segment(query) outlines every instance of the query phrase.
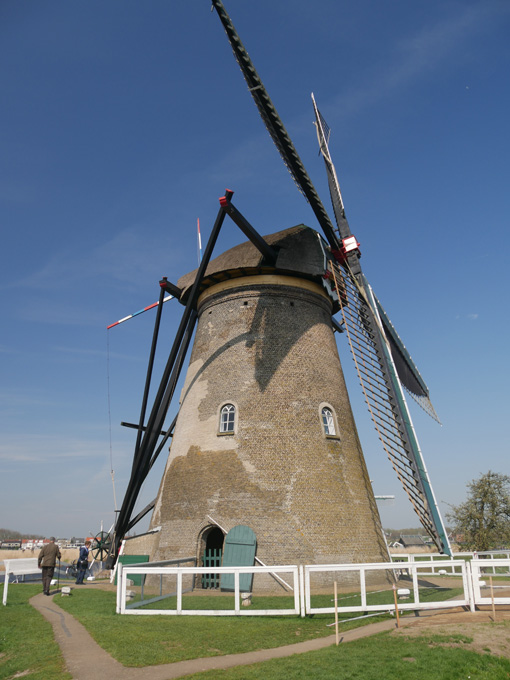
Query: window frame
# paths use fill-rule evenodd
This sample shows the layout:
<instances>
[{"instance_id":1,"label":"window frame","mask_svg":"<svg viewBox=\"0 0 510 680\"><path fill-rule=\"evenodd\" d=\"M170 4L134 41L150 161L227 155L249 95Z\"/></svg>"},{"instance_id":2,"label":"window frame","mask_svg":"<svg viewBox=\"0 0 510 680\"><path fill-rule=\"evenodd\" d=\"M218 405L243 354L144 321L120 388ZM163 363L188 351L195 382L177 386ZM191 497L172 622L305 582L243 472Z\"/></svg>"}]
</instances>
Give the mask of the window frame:
<instances>
[{"instance_id":1,"label":"window frame","mask_svg":"<svg viewBox=\"0 0 510 680\"><path fill-rule=\"evenodd\" d=\"M328 439L333 439L340 440L338 424L335 411L331 405L327 403L322 403L319 407L320 422L323 436ZM330 422L334 431L334 432L327 431L330 427ZM325 422L325 415L328 420L329 422ZM328 415L325 414L326 411Z\"/></svg>"},{"instance_id":2,"label":"window frame","mask_svg":"<svg viewBox=\"0 0 510 680\"><path fill-rule=\"evenodd\" d=\"M235 434L237 430L237 416L238 410L236 404L231 401L227 401L220 405L219 410L218 427L217 436L231 436ZM227 426L232 423L232 429L222 429L223 425ZM223 418L224 414L227 415L226 421ZM230 416L233 410L233 420ZM230 407L229 412L224 410Z\"/></svg>"}]
</instances>

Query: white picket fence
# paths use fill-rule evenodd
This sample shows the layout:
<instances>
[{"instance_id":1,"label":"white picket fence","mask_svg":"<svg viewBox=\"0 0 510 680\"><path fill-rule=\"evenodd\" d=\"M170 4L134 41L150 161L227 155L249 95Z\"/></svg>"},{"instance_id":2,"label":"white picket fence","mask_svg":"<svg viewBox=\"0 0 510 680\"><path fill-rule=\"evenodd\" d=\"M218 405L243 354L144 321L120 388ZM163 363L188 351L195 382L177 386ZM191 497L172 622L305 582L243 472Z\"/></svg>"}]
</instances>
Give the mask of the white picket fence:
<instances>
[{"instance_id":1,"label":"white picket fence","mask_svg":"<svg viewBox=\"0 0 510 680\"><path fill-rule=\"evenodd\" d=\"M394 563L366 563L368 564L320 565L304 565L305 603L305 614L335 613L334 601L329 607L318 607L312 605L312 597L313 589L312 578L314 574L327 573L338 575L338 580L344 575L349 574L353 575L358 574L360 589L360 605L340 605L341 612L358 612L395 611L395 605L393 599L387 603L368 604L370 596L374 591L367 589L367 575L374 575L378 572L392 572L396 581L400 575ZM408 575L412 580L409 589L408 601L402 601L398 603L399 610L439 609L470 605L467 562L461 562L461 572L463 595L452 600L422 601L420 595L419 577L428 573L431 568L430 563L420 562L410 562L407 567ZM449 567L453 567L453 560L446 563ZM390 594L394 590L390 587L386 589Z\"/></svg>"},{"instance_id":2,"label":"white picket fence","mask_svg":"<svg viewBox=\"0 0 510 680\"><path fill-rule=\"evenodd\" d=\"M302 616L334 612L335 604L332 597L328 604L313 602L319 599L314 593L324 590L323 584L319 589L314 582L345 583L346 576L353 585L351 594L339 597L338 608L343 613L395 612L393 589L389 581L402 579L398 587L399 600L398 610L417 610L444 609L468 605L473 612L478 605L494 605L510 603L510 558L499 559L479 558L470 554L471 560L458 559L424 560L411 559L403 562L331 565L300 565L236 567L214 567L214 574L234 574L235 587L231 599L223 598L230 605L226 609L189 609L183 604L183 594L189 592L196 576L212 573L211 567L175 567L159 564L118 565L117 613L145 615L269 616L293 614ZM268 575L279 578L281 573L290 581L294 606L289 608L263 609L242 606L243 595L240 591L239 582L241 574ZM160 584L159 596L144 600L143 589L129 592L132 575L155 576L169 584L165 594ZM380 583L388 582L378 593L383 593L384 603L374 601L374 587L366 584L375 581L379 572L387 572L387 579L383 574L378 579ZM461 589L461 593L450 599L434 598L434 592L449 588ZM175 597L171 606L156 608L155 603ZM424 581L424 577L434 577L434 582ZM197 607L197 598L192 605Z\"/></svg>"},{"instance_id":3,"label":"white picket fence","mask_svg":"<svg viewBox=\"0 0 510 680\"><path fill-rule=\"evenodd\" d=\"M510 582L508 578L504 583L502 577L510 574L510 559L476 559L471 561L468 565L471 575L470 583L472 588L471 599L471 610L474 611L476 605L485 605L498 604L505 605L510 604Z\"/></svg>"},{"instance_id":4,"label":"white picket fence","mask_svg":"<svg viewBox=\"0 0 510 680\"><path fill-rule=\"evenodd\" d=\"M460 561L483 560L485 562L490 559L510 559L510 550L494 550L496 551L472 552L459 552L454 554L452 558L438 553L416 554L409 553L395 554L392 557L392 562L397 563L421 563L426 562L431 565L430 570L426 575L444 575L445 572L449 574L461 574ZM453 559L453 565L447 565L446 562L452 562Z\"/></svg>"},{"instance_id":5,"label":"white picket fence","mask_svg":"<svg viewBox=\"0 0 510 680\"><path fill-rule=\"evenodd\" d=\"M230 615L261 616L299 614L301 610L299 578L299 567L294 565L263 567L184 567L156 566L152 567L150 563L135 565L118 565L117 576L117 613L126 614L151 615L159 614L172 615L191 615L226 616ZM239 580L241 574L264 574L277 575L282 574L291 574L293 582L294 608L251 610L247 608L242 608ZM234 574L234 590L231 609L187 609L183 607L183 594L189 590L184 582L186 576L189 582L193 582L195 575L210 574L213 570L215 574ZM145 600L140 600L129 604L127 595L130 588L131 576L141 575L146 577L173 577L176 587L166 594ZM176 598L175 608L169 609L141 609L141 607L172 597Z\"/></svg>"},{"instance_id":6,"label":"white picket fence","mask_svg":"<svg viewBox=\"0 0 510 680\"><path fill-rule=\"evenodd\" d=\"M336 604L341 613L360 613L391 612L395 610L391 581L399 581L399 610L443 609L468 605L473 612L477 606L510 605L510 551L494 551L489 553L464 553L455 555L456 559L447 559L443 556L427 555L398 555L394 562L372 564L255 566L249 567L183 567L178 564L192 559L127 565L118 564L117 599L117 613L147 615L161 614L170 615L244 616L305 615L335 612L333 597L325 605L324 598L316 595L324 590L324 582L353 583L349 595L340 595ZM230 599L222 597L222 607L227 602L228 608L214 609L187 609L182 596L194 589L196 575L209 574L213 569L215 574L234 574L234 590ZM264 575L285 584L293 605L280 608L264 609L243 606L244 595L240 589L240 578L242 574ZM9 575L20 575L38 572L36 559L5 560L6 574L2 603L6 605ZM377 572L387 572L387 586L378 591L386 601L374 601L374 586L366 586L377 579ZM461 589L461 593L450 599L434 598L434 592L447 588ZM153 583L159 583L156 596L146 599L143 586L150 576ZM133 587L131 576L143 575L142 586L136 591L129 591ZM171 606L156 608L157 601L167 601L174 596ZM378 580L382 583L386 580L383 574ZM194 598L193 607L197 606L198 598Z\"/></svg>"}]
</instances>

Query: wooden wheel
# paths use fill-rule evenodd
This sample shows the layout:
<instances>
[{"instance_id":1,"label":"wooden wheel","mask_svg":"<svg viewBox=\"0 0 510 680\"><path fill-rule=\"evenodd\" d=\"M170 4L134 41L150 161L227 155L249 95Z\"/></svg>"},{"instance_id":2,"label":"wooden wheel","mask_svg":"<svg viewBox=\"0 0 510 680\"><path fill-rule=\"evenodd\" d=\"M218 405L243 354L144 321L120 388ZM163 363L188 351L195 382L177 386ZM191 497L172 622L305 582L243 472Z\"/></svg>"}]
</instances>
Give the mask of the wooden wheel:
<instances>
[{"instance_id":1,"label":"wooden wheel","mask_svg":"<svg viewBox=\"0 0 510 680\"><path fill-rule=\"evenodd\" d=\"M100 531L94 538L92 543L91 550L93 556L95 560L100 561L104 561L108 555L112 544L112 540L108 532Z\"/></svg>"}]
</instances>

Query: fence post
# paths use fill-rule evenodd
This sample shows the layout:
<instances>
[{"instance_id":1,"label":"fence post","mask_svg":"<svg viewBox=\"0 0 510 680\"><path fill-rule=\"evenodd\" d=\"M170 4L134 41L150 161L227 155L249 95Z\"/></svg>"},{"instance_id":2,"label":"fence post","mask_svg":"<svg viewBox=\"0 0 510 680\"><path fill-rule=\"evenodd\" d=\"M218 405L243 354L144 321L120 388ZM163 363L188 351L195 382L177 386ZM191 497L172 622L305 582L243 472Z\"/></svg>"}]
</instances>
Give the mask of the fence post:
<instances>
[{"instance_id":1,"label":"fence post","mask_svg":"<svg viewBox=\"0 0 510 680\"><path fill-rule=\"evenodd\" d=\"M117 567L117 582L116 605L116 612L117 614L121 613L121 593L122 571L122 564L118 560Z\"/></svg>"},{"instance_id":2,"label":"fence post","mask_svg":"<svg viewBox=\"0 0 510 680\"><path fill-rule=\"evenodd\" d=\"M9 581L9 565L6 565L4 584L3 591L3 597L2 604L5 606L7 602L7 598Z\"/></svg>"},{"instance_id":3,"label":"fence post","mask_svg":"<svg viewBox=\"0 0 510 680\"><path fill-rule=\"evenodd\" d=\"M237 568L234 573L235 595L234 593L235 601L235 612L236 614L240 614L240 591L239 582L240 576L239 571Z\"/></svg>"},{"instance_id":4,"label":"fence post","mask_svg":"<svg viewBox=\"0 0 510 680\"><path fill-rule=\"evenodd\" d=\"M494 596L493 583L492 574L489 578L490 587L491 599L493 618L494 623L496 619L496 617L495 605Z\"/></svg>"},{"instance_id":5,"label":"fence post","mask_svg":"<svg viewBox=\"0 0 510 680\"><path fill-rule=\"evenodd\" d=\"M126 574L123 568L121 572L120 585L120 612L121 614L125 613L126 609L126 602L127 578ZM118 581L119 584L119 578Z\"/></svg>"},{"instance_id":6,"label":"fence post","mask_svg":"<svg viewBox=\"0 0 510 680\"><path fill-rule=\"evenodd\" d=\"M337 586L337 582L335 579L334 586L334 594L335 616L335 634L336 646L340 645L339 644L339 640L338 617L338 597Z\"/></svg>"},{"instance_id":7,"label":"fence post","mask_svg":"<svg viewBox=\"0 0 510 680\"><path fill-rule=\"evenodd\" d=\"M298 568L298 584L299 590L300 610L300 614L301 618L305 618L305 604L304 581L304 568L301 563Z\"/></svg>"},{"instance_id":8,"label":"fence post","mask_svg":"<svg viewBox=\"0 0 510 680\"><path fill-rule=\"evenodd\" d=\"M395 610L396 618L397 628L400 628L399 618L399 614L397 598L397 588L396 584L393 584L393 590L394 598Z\"/></svg>"},{"instance_id":9,"label":"fence post","mask_svg":"<svg viewBox=\"0 0 510 680\"><path fill-rule=\"evenodd\" d=\"M177 614L182 614L182 572L178 570L177 573L177 597L176 608Z\"/></svg>"},{"instance_id":10,"label":"fence post","mask_svg":"<svg viewBox=\"0 0 510 680\"><path fill-rule=\"evenodd\" d=\"M412 566L413 593L415 605L420 603L419 594L418 577L418 573L417 562L413 561Z\"/></svg>"},{"instance_id":11,"label":"fence post","mask_svg":"<svg viewBox=\"0 0 510 680\"><path fill-rule=\"evenodd\" d=\"M468 591L470 606L470 610L473 614L476 610L475 604L474 581L474 571L471 562L465 561L466 568L468 585Z\"/></svg>"},{"instance_id":12,"label":"fence post","mask_svg":"<svg viewBox=\"0 0 510 680\"><path fill-rule=\"evenodd\" d=\"M366 576L365 569L361 567L360 572L360 585L361 601L361 605L365 607L367 603L366 599Z\"/></svg>"}]
</instances>

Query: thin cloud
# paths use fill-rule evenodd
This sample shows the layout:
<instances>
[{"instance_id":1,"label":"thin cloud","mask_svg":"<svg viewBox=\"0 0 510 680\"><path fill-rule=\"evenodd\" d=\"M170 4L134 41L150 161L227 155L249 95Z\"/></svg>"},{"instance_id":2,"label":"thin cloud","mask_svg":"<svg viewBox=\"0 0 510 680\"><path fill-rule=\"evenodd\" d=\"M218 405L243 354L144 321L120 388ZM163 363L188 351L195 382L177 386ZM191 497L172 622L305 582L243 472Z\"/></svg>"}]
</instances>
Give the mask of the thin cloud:
<instances>
[{"instance_id":1,"label":"thin cloud","mask_svg":"<svg viewBox=\"0 0 510 680\"><path fill-rule=\"evenodd\" d=\"M8 347L4 345L0 345L0 354L14 354L19 353L18 349L12 347Z\"/></svg>"},{"instance_id":2,"label":"thin cloud","mask_svg":"<svg viewBox=\"0 0 510 680\"><path fill-rule=\"evenodd\" d=\"M107 355L107 350L97 350L85 348L60 346L54 346L52 349L57 352L73 356L86 357L98 357L106 359ZM126 361L146 362L146 357L137 355L109 351L109 359L118 359Z\"/></svg>"},{"instance_id":3,"label":"thin cloud","mask_svg":"<svg viewBox=\"0 0 510 680\"><path fill-rule=\"evenodd\" d=\"M3 462L20 464L35 463L39 464L61 462L83 458L88 460L93 459L104 459L107 448L104 441L90 441L73 438L66 438L59 435L47 435L35 434L33 435L11 436L10 440L3 440L0 446L0 458Z\"/></svg>"},{"instance_id":4,"label":"thin cloud","mask_svg":"<svg viewBox=\"0 0 510 680\"><path fill-rule=\"evenodd\" d=\"M457 314L455 318L457 320L462 320L475 321L479 318L479 314L477 313L468 313L466 314Z\"/></svg>"},{"instance_id":5,"label":"thin cloud","mask_svg":"<svg viewBox=\"0 0 510 680\"><path fill-rule=\"evenodd\" d=\"M60 289L64 281L67 287L78 285L82 288L87 281L103 278L116 281L124 286L133 284L133 273L139 281L141 273L146 272L148 277L153 275L156 258L163 252L167 253L167 259L171 261L179 256L174 242L172 248L169 240L167 246L162 245L160 235L148 236L144 225L139 227L130 227L122 230L111 239L86 252L71 250L63 250L50 257L40 270L2 287L6 288L23 287L34 288L39 291Z\"/></svg>"},{"instance_id":6,"label":"thin cloud","mask_svg":"<svg viewBox=\"0 0 510 680\"><path fill-rule=\"evenodd\" d=\"M81 356L106 357L106 351L75 347L55 346L53 348L54 351L69 354Z\"/></svg>"},{"instance_id":7,"label":"thin cloud","mask_svg":"<svg viewBox=\"0 0 510 680\"><path fill-rule=\"evenodd\" d=\"M27 408L28 407L34 407L47 406L53 403L49 402L46 393L37 394L33 389L22 392L18 391L0 392L0 408L5 409L15 409L19 407Z\"/></svg>"},{"instance_id":8,"label":"thin cloud","mask_svg":"<svg viewBox=\"0 0 510 680\"><path fill-rule=\"evenodd\" d=\"M33 300L18 312L20 318L31 323L37 323L54 324L66 326L99 326L103 321L103 317L100 311L92 311L86 310L75 302L64 303L60 298L57 300L50 299L48 300L38 299L35 304Z\"/></svg>"},{"instance_id":9,"label":"thin cloud","mask_svg":"<svg viewBox=\"0 0 510 680\"><path fill-rule=\"evenodd\" d=\"M441 19L434 25L428 27L397 45L393 60L385 65L383 72L379 71L368 81L364 83L357 89L350 92L343 92L330 105L331 110L338 111L338 118L348 118L371 106L399 89L407 86L422 77L437 70L458 51L459 47L468 42L473 40L475 35L484 31L487 26L494 21L503 13L508 13L510 6L497 2L469 7L448 20Z\"/></svg>"}]
</instances>

